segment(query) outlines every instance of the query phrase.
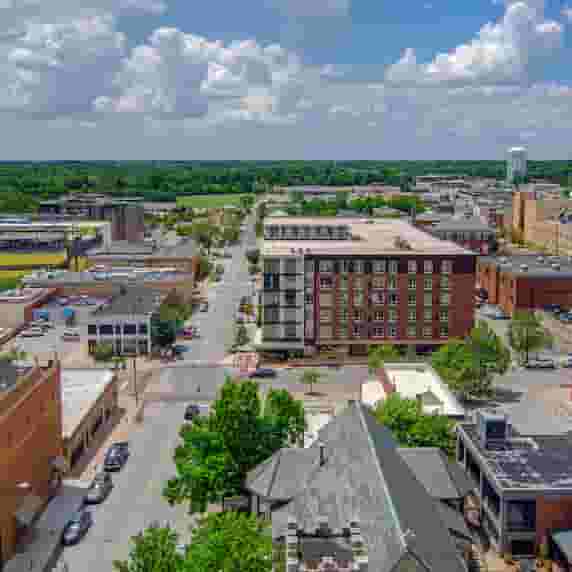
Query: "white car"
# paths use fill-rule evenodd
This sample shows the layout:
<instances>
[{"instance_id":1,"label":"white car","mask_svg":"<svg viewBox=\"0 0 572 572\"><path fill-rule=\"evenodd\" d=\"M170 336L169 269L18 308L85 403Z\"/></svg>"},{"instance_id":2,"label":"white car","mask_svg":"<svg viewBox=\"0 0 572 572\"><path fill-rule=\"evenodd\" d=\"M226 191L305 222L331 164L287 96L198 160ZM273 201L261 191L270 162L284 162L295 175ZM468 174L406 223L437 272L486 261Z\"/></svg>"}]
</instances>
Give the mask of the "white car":
<instances>
[{"instance_id":1,"label":"white car","mask_svg":"<svg viewBox=\"0 0 572 572\"><path fill-rule=\"evenodd\" d=\"M65 340L79 340L80 338L80 334L77 330L73 330L69 329L68 330L64 330L62 337Z\"/></svg>"}]
</instances>

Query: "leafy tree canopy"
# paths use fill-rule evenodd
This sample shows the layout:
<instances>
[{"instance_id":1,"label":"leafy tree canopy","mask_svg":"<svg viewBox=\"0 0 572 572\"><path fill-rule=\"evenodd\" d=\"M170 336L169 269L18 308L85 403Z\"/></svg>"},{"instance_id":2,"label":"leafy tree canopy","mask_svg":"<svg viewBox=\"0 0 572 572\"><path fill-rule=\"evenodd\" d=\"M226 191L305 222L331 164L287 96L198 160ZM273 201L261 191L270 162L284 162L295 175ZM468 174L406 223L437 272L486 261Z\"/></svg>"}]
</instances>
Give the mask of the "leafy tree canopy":
<instances>
[{"instance_id":1,"label":"leafy tree canopy","mask_svg":"<svg viewBox=\"0 0 572 572\"><path fill-rule=\"evenodd\" d=\"M509 325L508 332L508 341L513 350L517 352L521 361L527 361L530 353L551 345L552 339L550 335L544 328L541 320L534 312L519 310L515 313Z\"/></svg>"}]
</instances>

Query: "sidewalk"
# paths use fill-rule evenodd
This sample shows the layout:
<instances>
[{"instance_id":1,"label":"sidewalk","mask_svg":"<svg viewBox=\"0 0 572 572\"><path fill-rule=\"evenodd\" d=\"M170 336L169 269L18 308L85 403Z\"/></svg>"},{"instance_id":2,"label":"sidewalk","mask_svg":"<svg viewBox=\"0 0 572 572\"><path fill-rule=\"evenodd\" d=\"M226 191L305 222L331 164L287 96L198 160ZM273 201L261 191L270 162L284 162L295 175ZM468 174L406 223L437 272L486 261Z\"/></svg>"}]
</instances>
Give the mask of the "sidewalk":
<instances>
[{"instance_id":1,"label":"sidewalk","mask_svg":"<svg viewBox=\"0 0 572 572\"><path fill-rule=\"evenodd\" d=\"M77 480L65 479L58 495L52 499L43 513L31 528L28 537L23 540L14 557L5 564L3 572L23 572L27 571L38 572L50 571L57 561L61 550L60 538L62 530L72 514L81 507L87 484Z\"/></svg>"}]
</instances>

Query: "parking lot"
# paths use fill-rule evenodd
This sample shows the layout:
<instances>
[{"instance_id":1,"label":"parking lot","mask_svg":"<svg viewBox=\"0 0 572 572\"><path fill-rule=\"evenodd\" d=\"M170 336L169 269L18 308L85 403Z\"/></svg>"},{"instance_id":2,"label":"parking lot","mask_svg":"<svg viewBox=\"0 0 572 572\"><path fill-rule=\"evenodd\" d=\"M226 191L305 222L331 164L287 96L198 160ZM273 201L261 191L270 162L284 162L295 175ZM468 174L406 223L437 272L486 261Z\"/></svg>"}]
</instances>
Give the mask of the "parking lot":
<instances>
[{"instance_id":1,"label":"parking lot","mask_svg":"<svg viewBox=\"0 0 572 572\"><path fill-rule=\"evenodd\" d=\"M67 299L70 303L64 304L65 299L55 299L38 309L36 316L42 315L47 316L48 321L54 325L41 336L33 337L18 336L15 341L16 346L30 356L37 356L40 361L45 361L51 358L56 351L64 363L70 363L84 361L87 357L87 323L89 316L94 310L106 301L102 298L90 298L90 306L85 302L79 304L80 298L75 299ZM67 341L61 339L66 329L73 329L78 331L80 335L79 340ZM66 311L63 309L72 309L74 316L74 323L71 327L66 325Z\"/></svg>"}]
</instances>

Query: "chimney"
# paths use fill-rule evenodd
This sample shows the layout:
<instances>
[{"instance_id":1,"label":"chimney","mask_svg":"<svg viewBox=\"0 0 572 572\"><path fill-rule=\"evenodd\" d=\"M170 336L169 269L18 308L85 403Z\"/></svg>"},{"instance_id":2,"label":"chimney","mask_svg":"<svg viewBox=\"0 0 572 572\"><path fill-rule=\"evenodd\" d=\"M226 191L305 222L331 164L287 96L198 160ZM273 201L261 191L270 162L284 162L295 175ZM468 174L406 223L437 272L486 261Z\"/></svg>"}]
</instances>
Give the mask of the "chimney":
<instances>
[{"instance_id":1,"label":"chimney","mask_svg":"<svg viewBox=\"0 0 572 572\"><path fill-rule=\"evenodd\" d=\"M326 463L325 445L322 441L319 444L319 460L320 466L322 466Z\"/></svg>"}]
</instances>

